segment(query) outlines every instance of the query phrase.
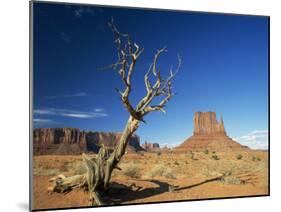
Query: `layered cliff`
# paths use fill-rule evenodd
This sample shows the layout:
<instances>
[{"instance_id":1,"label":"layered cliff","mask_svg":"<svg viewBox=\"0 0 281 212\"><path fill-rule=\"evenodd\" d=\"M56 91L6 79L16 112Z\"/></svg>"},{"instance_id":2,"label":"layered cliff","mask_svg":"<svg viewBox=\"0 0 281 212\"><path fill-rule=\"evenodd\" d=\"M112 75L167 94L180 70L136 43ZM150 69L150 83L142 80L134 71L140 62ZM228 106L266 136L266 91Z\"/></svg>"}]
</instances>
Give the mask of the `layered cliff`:
<instances>
[{"instance_id":1,"label":"layered cliff","mask_svg":"<svg viewBox=\"0 0 281 212\"><path fill-rule=\"evenodd\" d=\"M122 133L108 132L82 131L78 129L74 128L40 128L38 129L34 129L33 134L33 150L35 155L38 154L79 154L83 152L98 152L100 146L103 144L109 149L113 149L115 145L119 142ZM140 145L140 139L137 135L133 135L127 147L127 151L131 152L135 152L144 150Z\"/></svg>"},{"instance_id":2,"label":"layered cliff","mask_svg":"<svg viewBox=\"0 0 281 212\"><path fill-rule=\"evenodd\" d=\"M194 123L194 128L193 135L187 139L179 146L174 149L181 150L195 150L206 149L220 151L225 151L239 149L247 149L248 147L242 145L232 139L228 137L225 129L223 119L217 121L215 112L195 112L193 121Z\"/></svg>"}]
</instances>

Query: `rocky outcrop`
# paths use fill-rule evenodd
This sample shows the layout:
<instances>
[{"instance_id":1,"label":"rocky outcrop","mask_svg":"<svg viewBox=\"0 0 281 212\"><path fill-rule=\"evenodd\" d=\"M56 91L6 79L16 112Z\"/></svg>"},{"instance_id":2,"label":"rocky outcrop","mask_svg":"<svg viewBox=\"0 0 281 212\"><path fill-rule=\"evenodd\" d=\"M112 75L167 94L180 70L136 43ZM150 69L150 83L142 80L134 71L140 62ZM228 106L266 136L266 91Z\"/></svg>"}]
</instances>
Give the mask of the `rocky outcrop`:
<instances>
[{"instance_id":1,"label":"rocky outcrop","mask_svg":"<svg viewBox=\"0 0 281 212\"><path fill-rule=\"evenodd\" d=\"M152 143L144 142L146 143L142 144L142 146L146 151L151 152L160 151L160 145L157 143Z\"/></svg>"},{"instance_id":2,"label":"rocky outcrop","mask_svg":"<svg viewBox=\"0 0 281 212\"><path fill-rule=\"evenodd\" d=\"M179 146L174 149L177 150L185 150L183 151L192 150L207 150L224 151L240 149L248 149L248 147L242 145L227 136L225 129L224 124L222 117L220 121L217 121L215 112L196 112L194 115L194 128L193 135L187 139Z\"/></svg>"},{"instance_id":3,"label":"rocky outcrop","mask_svg":"<svg viewBox=\"0 0 281 212\"><path fill-rule=\"evenodd\" d=\"M194 135L211 135L226 136L225 128L224 127L224 123L222 117L219 123L216 119L216 113L214 112L196 112L194 115Z\"/></svg>"},{"instance_id":4,"label":"rocky outcrop","mask_svg":"<svg viewBox=\"0 0 281 212\"><path fill-rule=\"evenodd\" d=\"M119 141L122 134L121 133L107 132L81 131L79 129L71 128L41 128L39 129L34 129L33 134L33 150L35 155L38 154L80 154L83 152L98 152L99 148L103 144L109 149L113 149L114 147ZM137 135L133 135L127 147L127 152L135 152L144 150L140 145L140 139Z\"/></svg>"}]
</instances>

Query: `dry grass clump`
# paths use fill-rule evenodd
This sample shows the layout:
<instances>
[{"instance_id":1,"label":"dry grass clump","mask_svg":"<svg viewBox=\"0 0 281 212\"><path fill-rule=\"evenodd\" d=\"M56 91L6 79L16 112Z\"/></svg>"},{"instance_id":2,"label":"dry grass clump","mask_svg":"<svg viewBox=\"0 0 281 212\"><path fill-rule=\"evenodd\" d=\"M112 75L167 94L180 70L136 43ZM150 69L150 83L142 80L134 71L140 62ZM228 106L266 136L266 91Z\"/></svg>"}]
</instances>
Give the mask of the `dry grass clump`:
<instances>
[{"instance_id":1,"label":"dry grass clump","mask_svg":"<svg viewBox=\"0 0 281 212\"><path fill-rule=\"evenodd\" d=\"M140 172L139 166L131 162L131 163L126 164L122 165L121 170L122 168L122 173L126 176L128 176L132 178L140 178L141 175Z\"/></svg>"},{"instance_id":2,"label":"dry grass clump","mask_svg":"<svg viewBox=\"0 0 281 212\"><path fill-rule=\"evenodd\" d=\"M78 175L86 173L86 168L82 161L78 160L73 161L75 162L69 163L67 165L67 170L73 175Z\"/></svg>"},{"instance_id":3,"label":"dry grass clump","mask_svg":"<svg viewBox=\"0 0 281 212\"><path fill-rule=\"evenodd\" d=\"M158 176L162 176L170 179L175 179L176 177L172 169L170 168L165 167L165 165L161 164L154 166L147 174L147 176L153 178Z\"/></svg>"},{"instance_id":4,"label":"dry grass clump","mask_svg":"<svg viewBox=\"0 0 281 212\"><path fill-rule=\"evenodd\" d=\"M244 156L240 154L239 153L236 157L237 160L241 160L243 157Z\"/></svg>"},{"instance_id":5,"label":"dry grass clump","mask_svg":"<svg viewBox=\"0 0 281 212\"><path fill-rule=\"evenodd\" d=\"M244 182L242 180L235 176L231 175L227 176L223 176L221 179L221 182L225 184L232 184L237 185L244 184Z\"/></svg>"},{"instance_id":6,"label":"dry grass clump","mask_svg":"<svg viewBox=\"0 0 281 212\"><path fill-rule=\"evenodd\" d=\"M61 171L57 168L49 168L43 167L43 165L42 164L35 161L34 160L33 167L33 174L38 176L42 175L40 176L53 176L58 175Z\"/></svg>"},{"instance_id":7,"label":"dry grass clump","mask_svg":"<svg viewBox=\"0 0 281 212\"><path fill-rule=\"evenodd\" d=\"M51 168L45 169L41 167L33 169L33 174L39 176L54 176L59 174L62 172L59 169L55 168Z\"/></svg>"},{"instance_id":8,"label":"dry grass clump","mask_svg":"<svg viewBox=\"0 0 281 212\"><path fill-rule=\"evenodd\" d=\"M261 161L260 157L256 156L252 156L252 161Z\"/></svg>"},{"instance_id":9,"label":"dry grass clump","mask_svg":"<svg viewBox=\"0 0 281 212\"><path fill-rule=\"evenodd\" d=\"M220 181L225 184L233 184L237 185L239 184L243 184L243 181L238 178L235 173L234 168L236 167L231 167L227 169L217 169L217 167L210 167L208 166L203 168L201 173L205 176L209 178L212 177L219 177Z\"/></svg>"},{"instance_id":10,"label":"dry grass clump","mask_svg":"<svg viewBox=\"0 0 281 212\"><path fill-rule=\"evenodd\" d=\"M217 160L221 159L216 155L212 155L212 159Z\"/></svg>"}]
</instances>

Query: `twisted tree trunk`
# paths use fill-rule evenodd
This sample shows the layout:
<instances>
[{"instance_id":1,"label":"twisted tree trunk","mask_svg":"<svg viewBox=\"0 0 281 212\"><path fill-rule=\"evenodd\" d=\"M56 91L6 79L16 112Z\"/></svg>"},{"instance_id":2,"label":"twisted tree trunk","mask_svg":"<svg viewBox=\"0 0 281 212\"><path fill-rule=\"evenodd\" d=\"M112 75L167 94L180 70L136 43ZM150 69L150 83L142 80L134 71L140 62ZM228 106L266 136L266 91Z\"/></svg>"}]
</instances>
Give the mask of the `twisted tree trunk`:
<instances>
[{"instance_id":1,"label":"twisted tree trunk","mask_svg":"<svg viewBox=\"0 0 281 212\"><path fill-rule=\"evenodd\" d=\"M90 199L93 204L103 205L104 203L102 200L100 193L104 193L108 188L112 173L113 169L121 169L117 166L125 152L128 143L131 137L138 127L140 122L131 116L130 116L128 120L125 128L123 132L120 140L118 144L108 158L108 152L105 147L101 147L98 156L95 161L89 158L84 154L83 157L84 162L87 168L86 178L87 178L89 193L90 191Z\"/></svg>"},{"instance_id":2,"label":"twisted tree trunk","mask_svg":"<svg viewBox=\"0 0 281 212\"><path fill-rule=\"evenodd\" d=\"M104 188L107 189L109 184L109 183L113 169L115 168L121 159L125 152L127 145L130 140L130 139L133 134L137 129L139 125L139 121L134 118L131 115L128 120L125 128L123 132L120 140L114 151L107 160L105 165L105 169Z\"/></svg>"}]
</instances>

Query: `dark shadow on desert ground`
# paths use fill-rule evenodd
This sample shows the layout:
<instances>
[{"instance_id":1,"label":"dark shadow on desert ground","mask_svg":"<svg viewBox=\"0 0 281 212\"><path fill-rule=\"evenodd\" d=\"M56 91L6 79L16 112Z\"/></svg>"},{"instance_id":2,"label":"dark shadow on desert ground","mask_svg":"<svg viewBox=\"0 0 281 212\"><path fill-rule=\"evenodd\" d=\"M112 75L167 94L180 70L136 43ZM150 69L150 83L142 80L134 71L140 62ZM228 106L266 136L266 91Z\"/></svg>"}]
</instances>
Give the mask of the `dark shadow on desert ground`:
<instances>
[{"instance_id":1,"label":"dark shadow on desert ground","mask_svg":"<svg viewBox=\"0 0 281 212\"><path fill-rule=\"evenodd\" d=\"M113 200L115 204L119 204L124 202L131 201L139 199L147 198L152 196L161 194L169 191L169 184L158 180L142 180L145 182L150 182L155 184L159 187L148 188L142 189L140 186L137 190L133 190L131 187L127 186L121 185L123 188L116 189L114 188L109 191L107 195L107 197Z\"/></svg>"},{"instance_id":2,"label":"dark shadow on desert ground","mask_svg":"<svg viewBox=\"0 0 281 212\"><path fill-rule=\"evenodd\" d=\"M131 187L119 184L119 185L123 187L118 189L114 188L109 191L107 195L107 198L111 199L114 203L115 204L120 204L126 202L134 201L135 200L147 198L152 196L159 195L166 192L170 192L172 187L174 192L180 191L182 190L189 189L211 182L216 181L221 179L221 177L217 177L215 178L209 179L198 183L182 187L174 186L164 182L162 182L158 180L142 180L144 181L153 183L157 185L159 187L147 188L142 189L141 187L134 191Z\"/></svg>"},{"instance_id":3,"label":"dark shadow on desert ground","mask_svg":"<svg viewBox=\"0 0 281 212\"><path fill-rule=\"evenodd\" d=\"M186 189L190 189L194 187L195 187L211 182L221 180L221 177L215 177L217 178L213 178L211 179L205 180L201 182L194 184L182 187L176 188L175 191L185 190Z\"/></svg>"}]
</instances>

